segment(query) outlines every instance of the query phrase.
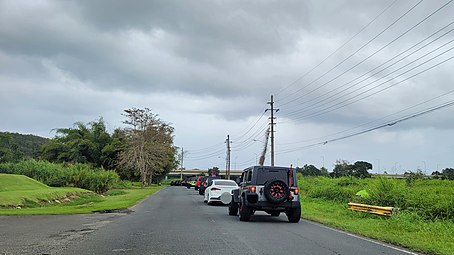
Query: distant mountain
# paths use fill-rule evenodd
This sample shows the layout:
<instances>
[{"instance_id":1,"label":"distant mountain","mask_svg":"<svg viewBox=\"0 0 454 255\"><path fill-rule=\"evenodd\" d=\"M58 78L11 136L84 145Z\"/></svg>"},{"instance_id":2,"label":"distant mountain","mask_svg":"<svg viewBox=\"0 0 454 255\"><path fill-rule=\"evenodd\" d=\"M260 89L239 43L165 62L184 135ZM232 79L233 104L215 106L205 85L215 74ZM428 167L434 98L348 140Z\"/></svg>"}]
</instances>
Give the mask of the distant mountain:
<instances>
[{"instance_id":1,"label":"distant mountain","mask_svg":"<svg viewBox=\"0 0 454 255\"><path fill-rule=\"evenodd\" d=\"M39 154L41 147L45 142L50 139L38 136L29 134L24 134L5 132L0 132L0 138L10 137L8 144L12 144L17 145L18 150L23 153L26 158L34 158ZM0 148L4 145L0 141Z\"/></svg>"}]
</instances>

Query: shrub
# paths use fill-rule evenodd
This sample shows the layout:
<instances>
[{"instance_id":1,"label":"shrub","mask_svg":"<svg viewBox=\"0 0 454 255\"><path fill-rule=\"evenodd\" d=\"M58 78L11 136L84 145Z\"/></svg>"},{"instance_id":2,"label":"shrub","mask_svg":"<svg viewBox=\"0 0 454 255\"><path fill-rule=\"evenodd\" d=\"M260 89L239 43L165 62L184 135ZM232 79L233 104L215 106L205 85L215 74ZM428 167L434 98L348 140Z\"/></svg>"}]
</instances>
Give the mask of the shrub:
<instances>
[{"instance_id":1,"label":"shrub","mask_svg":"<svg viewBox=\"0 0 454 255\"><path fill-rule=\"evenodd\" d=\"M119 179L118 175L112 171L107 171L84 164L67 165L51 163L46 161L41 161L29 160L16 163L6 163L0 164L0 173L15 174L21 174L37 180L47 185L55 187L72 186L91 190L98 193L102 193L108 191Z\"/></svg>"},{"instance_id":2,"label":"shrub","mask_svg":"<svg viewBox=\"0 0 454 255\"><path fill-rule=\"evenodd\" d=\"M359 191L364 189L368 192L369 196L360 201L369 204L383 206L393 206L427 220L444 219L454 220L454 181L448 180L413 179L410 186L406 185L406 180L387 178L360 179L348 177L343 177L338 179L334 179L322 177L304 177L298 174L299 182L299 187L303 195L308 197L341 202L345 203L351 201L355 201L355 194Z\"/></svg>"},{"instance_id":3,"label":"shrub","mask_svg":"<svg viewBox=\"0 0 454 255\"><path fill-rule=\"evenodd\" d=\"M300 179L299 188L308 196L314 198L323 198L323 199L339 201L343 202L347 202L352 200L357 192L363 188L364 184L358 179L351 177L344 177L336 179L332 179L324 177L304 177Z\"/></svg>"},{"instance_id":4,"label":"shrub","mask_svg":"<svg viewBox=\"0 0 454 255\"><path fill-rule=\"evenodd\" d=\"M371 204L382 206L402 207L405 205L404 200L404 193L406 189L405 185L400 181L394 179L384 178L377 178L371 182L368 188L369 193L370 197L366 200Z\"/></svg>"}]
</instances>

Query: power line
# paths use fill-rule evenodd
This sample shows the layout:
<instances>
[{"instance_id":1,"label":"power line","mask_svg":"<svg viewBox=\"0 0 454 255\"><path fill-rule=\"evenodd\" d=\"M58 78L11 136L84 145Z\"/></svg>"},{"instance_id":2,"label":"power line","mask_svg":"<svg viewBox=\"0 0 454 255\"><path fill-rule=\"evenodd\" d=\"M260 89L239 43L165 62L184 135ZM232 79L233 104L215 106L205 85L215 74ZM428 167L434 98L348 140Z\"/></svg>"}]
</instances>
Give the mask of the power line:
<instances>
[{"instance_id":1,"label":"power line","mask_svg":"<svg viewBox=\"0 0 454 255\"><path fill-rule=\"evenodd\" d=\"M239 152L237 151L241 151L249 147L250 147L250 145L254 143L254 139L258 138L259 135L263 134L268 127L269 125L267 122L266 124L262 129L258 130L252 135L247 139L242 142L242 143L238 145L238 147L233 146L234 151Z\"/></svg>"},{"instance_id":2,"label":"power line","mask_svg":"<svg viewBox=\"0 0 454 255\"><path fill-rule=\"evenodd\" d=\"M292 100L287 101L281 105L286 105L307 96L312 93L316 91L344 75L369 59L386 48L390 45L398 40L424 22L451 3L454 0L451 0L446 3L421 20L401 34L373 53L364 59L330 80L310 91L305 93L305 94L296 98ZM367 45L370 41L364 45L340 63L318 78L309 84L319 80L323 76L329 72L333 70L347 59L349 58L361 50L363 46ZM386 30L385 28L382 32ZM301 91L303 89L297 91Z\"/></svg>"},{"instance_id":3,"label":"power line","mask_svg":"<svg viewBox=\"0 0 454 255\"><path fill-rule=\"evenodd\" d=\"M433 60L434 59L439 57L447 52L452 50L454 47L453 47L440 54L419 64L416 66L392 78L364 91L341 102L335 104L313 113L301 116L292 120L302 120L304 119L318 117L327 113L334 111L352 104L370 97L400 84L410 79L428 71L436 67L449 61L454 58L454 56L448 58L436 64L414 74L398 82L392 84L386 87L360 98L350 102L347 102L358 97L366 93L379 87L384 84L394 80L395 79L406 74L411 71Z\"/></svg>"},{"instance_id":4,"label":"power line","mask_svg":"<svg viewBox=\"0 0 454 255\"><path fill-rule=\"evenodd\" d=\"M384 29L367 42L364 44L359 48L341 61L333 67L317 78L313 80L305 86L299 89L292 94L294 94L301 91L305 88L319 80L335 69L349 59L368 45L393 26L419 5L423 0L420 0L408 10L403 14L400 16ZM289 104L297 100L299 98L295 98L297 99L287 100L281 104L281 107ZM452 1L454 0L450 0L450 2Z\"/></svg>"},{"instance_id":5,"label":"power line","mask_svg":"<svg viewBox=\"0 0 454 255\"><path fill-rule=\"evenodd\" d=\"M301 116L301 114L321 107L353 94L353 92L357 92L364 88L381 80L399 71L433 53L447 45L454 42L454 39L423 55L401 67L389 73L382 77L368 83L353 91L348 94L340 96L329 101L325 103L321 104L320 103L334 97L335 95L331 96L319 101L319 105L315 104L310 105L306 110L297 111L298 114L290 114L286 116L300 116L299 118L303 118L309 116L314 117L310 114ZM386 81L381 83L380 84L357 95L356 97L376 88L384 84L402 76L411 71L439 57L454 49L454 46L443 52L421 63L398 75L393 77ZM340 92L339 94L359 84L363 81L368 80L366 79L359 82ZM342 101L344 102L348 101L352 98ZM365 99L365 97L358 101ZM330 107L323 109L329 109ZM336 104L334 105L340 105Z\"/></svg>"},{"instance_id":6,"label":"power line","mask_svg":"<svg viewBox=\"0 0 454 255\"><path fill-rule=\"evenodd\" d=\"M217 143L213 145L206 147L198 149L194 149L190 150L190 153L193 154L201 154L200 157L206 157L203 155L210 155L213 150L213 149L217 148L217 150L220 150L223 146L224 143L223 142L221 143ZM261 115L260 114L256 121L252 122L253 123L251 127L244 130L247 130L238 137L239 138L240 138L248 134L257 124L264 115L265 113L264 109L263 112Z\"/></svg>"},{"instance_id":7,"label":"power line","mask_svg":"<svg viewBox=\"0 0 454 255\"><path fill-rule=\"evenodd\" d=\"M323 94L303 102L299 105L303 105L315 101L320 98L326 96L335 91L347 85L364 77L369 74L371 75L358 82L330 96L309 105L308 107L316 106L318 104L344 92L369 79L375 76L388 69L424 48L438 40L444 37L448 34L454 31L454 28L448 31L436 38L403 57L391 64L372 74L371 73L381 67L395 59L405 53L414 48L418 45L430 38L451 25L454 24L454 21L450 23L424 39L410 47L388 60L377 66L371 70L347 82L342 85L335 88ZM308 110L307 107L305 111L297 110L291 112L283 113L283 116L291 116L296 113L300 113Z\"/></svg>"},{"instance_id":8,"label":"power line","mask_svg":"<svg viewBox=\"0 0 454 255\"><path fill-rule=\"evenodd\" d=\"M373 23L383 14L395 4L397 0L394 0L393 2L384 9L374 18L367 24L363 27L356 33L352 36L339 47L329 55L326 57L319 63L294 81L289 84L283 88L279 89L276 95L282 94L281 93L297 83L298 82L311 73L320 66L324 63L335 54L350 42L366 29L368 27Z\"/></svg>"},{"instance_id":9,"label":"power line","mask_svg":"<svg viewBox=\"0 0 454 255\"><path fill-rule=\"evenodd\" d=\"M302 141L287 143L282 143L278 144L282 147L283 147L294 144L304 143L322 139L322 138L326 138L344 133L350 131L375 123L379 121L385 120L387 118L409 110L428 103L436 100L446 96L450 94L454 93L454 90L450 90L450 91L424 101L391 114L385 116L375 120L367 122L357 126L338 132L332 134L319 137L315 138L307 139Z\"/></svg>"},{"instance_id":10,"label":"power line","mask_svg":"<svg viewBox=\"0 0 454 255\"><path fill-rule=\"evenodd\" d=\"M282 154L297 151L306 148L308 148L320 145L325 145L329 143L346 139L363 134L377 130L383 128L389 127L408 120L422 116L444 108L454 106L454 100L451 100L440 105L429 108L423 111L418 112L390 122L384 124L355 133L332 139L317 143L312 144L294 149L284 150L277 154Z\"/></svg>"}]
</instances>

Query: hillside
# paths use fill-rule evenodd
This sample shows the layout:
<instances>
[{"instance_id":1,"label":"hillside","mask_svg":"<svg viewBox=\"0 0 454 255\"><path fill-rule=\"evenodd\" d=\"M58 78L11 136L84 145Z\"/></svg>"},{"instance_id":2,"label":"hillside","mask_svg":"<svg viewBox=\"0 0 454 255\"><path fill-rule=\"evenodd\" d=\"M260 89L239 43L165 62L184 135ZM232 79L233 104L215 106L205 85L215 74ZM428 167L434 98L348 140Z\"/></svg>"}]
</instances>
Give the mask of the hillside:
<instances>
[{"instance_id":1,"label":"hillside","mask_svg":"<svg viewBox=\"0 0 454 255\"><path fill-rule=\"evenodd\" d=\"M54 201L57 199L65 198L69 195L80 193L86 193L90 191L77 188L56 188L50 187L42 183L28 177L22 175L6 174L0 174L0 207L18 207L16 206L25 207L35 207L44 201Z\"/></svg>"},{"instance_id":2,"label":"hillside","mask_svg":"<svg viewBox=\"0 0 454 255\"><path fill-rule=\"evenodd\" d=\"M33 190L46 189L50 187L40 182L26 176L21 175L7 174L0 174L0 192L8 191L29 190Z\"/></svg>"},{"instance_id":3,"label":"hillside","mask_svg":"<svg viewBox=\"0 0 454 255\"><path fill-rule=\"evenodd\" d=\"M24 134L5 132L0 132L0 149L16 149L23 154L25 158L33 158L37 156L39 152L41 147L48 139L43 137L38 136L29 134Z\"/></svg>"}]
</instances>

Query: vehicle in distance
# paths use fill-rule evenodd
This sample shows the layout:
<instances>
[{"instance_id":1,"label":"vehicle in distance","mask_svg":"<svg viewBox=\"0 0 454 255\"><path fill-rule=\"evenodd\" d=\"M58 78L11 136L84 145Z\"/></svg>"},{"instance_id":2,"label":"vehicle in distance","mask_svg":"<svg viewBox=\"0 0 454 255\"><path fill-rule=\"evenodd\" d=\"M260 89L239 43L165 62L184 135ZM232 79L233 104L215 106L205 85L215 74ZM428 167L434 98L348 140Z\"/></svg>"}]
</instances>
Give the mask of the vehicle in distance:
<instances>
[{"instance_id":1,"label":"vehicle in distance","mask_svg":"<svg viewBox=\"0 0 454 255\"><path fill-rule=\"evenodd\" d=\"M205 193L205 189L211 185L213 180L218 179L222 179L218 176L208 176L203 178L202 183L199 188L199 195L204 195Z\"/></svg>"},{"instance_id":2,"label":"vehicle in distance","mask_svg":"<svg viewBox=\"0 0 454 255\"><path fill-rule=\"evenodd\" d=\"M195 190L199 190L200 185L202 184L202 179L203 181L204 176L198 176L195 184Z\"/></svg>"},{"instance_id":3,"label":"vehicle in distance","mask_svg":"<svg viewBox=\"0 0 454 255\"><path fill-rule=\"evenodd\" d=\"M236 182L232 180L214 179L209 187L206 188L204 198L204 202L211 204L217 202L221 202L225 204L226 204L230 203L232 191L239 188ZM224 192L226 196L227 194L227 200L223 199L222 198Z\"/></svg>"},{"instance_id":4,"label":"vehicle in distance","mask_svg":"<svg viewBox=\"0 0 454 255\"><path fill-rule=\"evenodd\" d=\"M238 189L233 190L231 201L229 205L229 215L239 215L240 221L249 221L252 215L257 211L264 211L272 216L279 216L282 211L287 215L289 222L298 223L301 216L301 207L295 169L283 167L259 166L254 166L248 168L243 171L240 184Z\"/></svg>"},{"instance_id":5,"label":"vehicle in distance","mask_svg":"<svg viewBox=\"0 0 454 255\"><path fill-rule=\"evenodd\" d=\"M197 177L189 177L191 178L187 179L187 183L186 185L188 189L195 186L196 181Z\"/></svg>"}]
</instances>

